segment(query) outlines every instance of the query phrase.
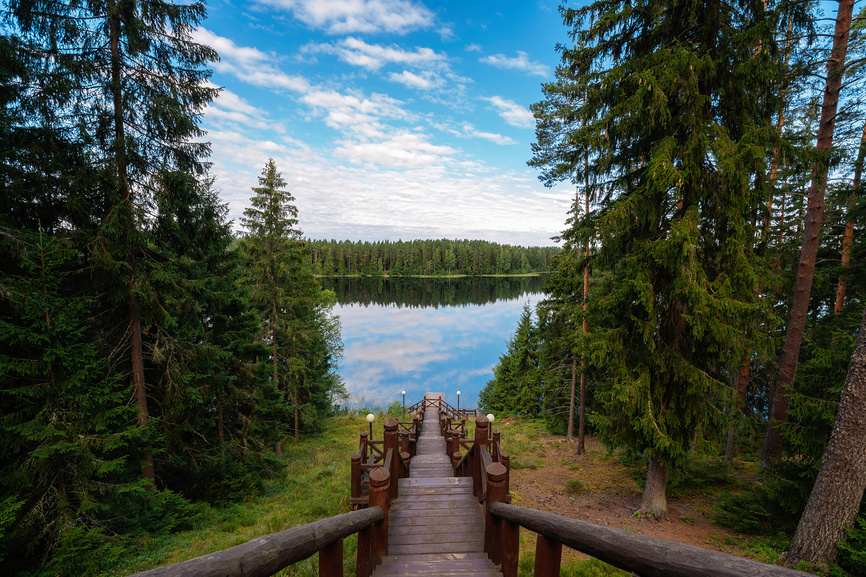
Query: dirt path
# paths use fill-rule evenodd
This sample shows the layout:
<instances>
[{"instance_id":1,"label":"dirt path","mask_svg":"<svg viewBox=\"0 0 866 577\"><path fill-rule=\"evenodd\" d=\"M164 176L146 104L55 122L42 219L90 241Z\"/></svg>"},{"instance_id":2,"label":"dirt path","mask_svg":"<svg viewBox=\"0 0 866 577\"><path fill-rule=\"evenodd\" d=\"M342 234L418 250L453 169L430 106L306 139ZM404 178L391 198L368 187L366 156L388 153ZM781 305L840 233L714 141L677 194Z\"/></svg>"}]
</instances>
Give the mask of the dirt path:
<instances>
[{"instance_id":1,"label":"dirt path","mask_svg":"<svg viewBox=\"0 0 866 577\"><path fill-rule=\"evenodd\" d=\"M752 558L748 547L750 540L711 523L713 495L699 493L677 498L668 498L668 516L663 522L637 517L634 513L639 504L642 492L637 483L615 457L609 456L603 446L593 438L587 438L585 455L576 455L576 442L568 443L565 437L546 436L540 439L541 451L535 462L524 462L511 472L512 503L608 526L625 529L636 533ZM572 558L586 558L578 553L568 550ZM524 547L535 546L527 542Z\"/></svg>"}]
</instances>

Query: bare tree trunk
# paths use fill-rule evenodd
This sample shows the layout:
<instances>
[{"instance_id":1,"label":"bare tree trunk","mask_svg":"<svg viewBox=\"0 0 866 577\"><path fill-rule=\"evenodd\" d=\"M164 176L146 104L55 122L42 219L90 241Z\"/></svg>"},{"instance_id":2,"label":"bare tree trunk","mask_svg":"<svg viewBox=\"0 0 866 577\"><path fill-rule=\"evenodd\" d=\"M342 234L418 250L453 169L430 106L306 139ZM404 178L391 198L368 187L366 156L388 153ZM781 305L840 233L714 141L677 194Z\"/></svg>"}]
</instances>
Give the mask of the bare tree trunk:
<instances>
[{"instance_id":1,"label":"bare tree trunk","mask_svg":"<svg viewBox=\"0 0 866 577\"><path fill-rule=\"evenodd\" d=\"M740 369L736 370L732 376L732 384L737 393L736 402L736 411L741 412L745 406L750 370L750 364L748 360L745 360ZM732 425L728 432L728 436L726 448L726 461L729 465L733 463L736 445L736 436Z\"/></svg>"},{"instance_id":2,"label":"bare tree trunk","mask_svg":"<svg viewBox=\"0 0 866 577\"><path fill-rule=\"evenodd\" d=\"M586 389L586 374L585 345L581 354L581 374L579 416L579 434L577 454L582 455L585 451L585 437ZM586 317L588 309L588 287L589 277L588 266L584 265L584 271L583 294L583 309L584 315L582 323L582 330L585 338L588 333L588 322ZM584 196L585 198L585 215L588 215L590 202L589 197L589 187L588 180L585 184ZM586 263L589 255L589 240L586 240L584 255ZM588 164L588 156L584 161Z\"/></svg>"},{"instance_id":3,"label":"bare tree trunk","mask_svg":"<svg viewBox=\"0 0 866 577\"><path fill-rule=\"evenodd\" d=\"M577 359L576 354L572 354L572 363L571 382L568 420L567 429L567 440L572 441L574 436L573 431L576 389L577 375Z\"/></svg>"},{"instance_id":4,"label":"bare tree trunk","mask_svg":"<svg viewBox=\"0 0 866 577\"><path fill-rule=\"evenodd\" d=\"M762 449L761 466L765 468L781 459L783 440L778 430L777 423L786 422L804 332L824 210L824 197L827 181L828 168L826 159L819 159L813 169L813 176L808 199L802 246L784 344L780 360L779 373L768 426ZM840 0L838 11L832 51L828 65L828 73L817 137L817 150L819 154L829 150L832 144L849 34L851 25L854 0Z\"/></svg>"},{"instance_id":5,"label":"bare tree trunk","mask_svg":"<svg viewBox=\"0 0 866 577\"><path fill-rule=\"evenodd\" d=\"M278 388L279 386L278 371L278 355L277 332L277 318L276 298L274 297L271 302L272 307L271 316L272 353L273 376L274 386ZM282 457L282 441L278 440L275 444L275 454L278 459Z\"/></svg>"},{"instance_id":6,"label":"bare tree trunk","mask_svg":"<svg viewBox=\"0 0 866 577\"><path fill-rule=\"evenodd\" d=\"M853 219L849 217L843 239L841 263L843 270L838 281L836 299L834 309L835 316L841 315L844 305L847 289L847 284L846 271L850 265L851 248L853 243L853 230L854 226ZM859 190L864 162L864 156L866 156L866 124L865 122L857 158L852 186L852 192L849 199L849 212L854 207Z\"/></svg>"},{"instance_id":7,"label":"bare tree trunk","mask_svg":"<svg viewBox=\"0 0 866 577\"><path fill-rule=\"evenodd\" d=\"M786 562L790 566L794 566L800 561L825 565L834 557L838 544L846 535L845 529L853 526L866 488L866 311L864 311L858 338L850 363L834 426L814 488L797 527Z\"/></svg>"},{"instance_id":8,"label":"bare tree trunk","mask_svg":"<svg viewBox=\"0 0 866 577\"><path fill-rule=\"evenodd\" d=\"M124 245L128 270L127 290L128 294L127 310L129 319L131 374L138 415L138 425L143 427L148 423L149 417L144 369L140 314L135 293L137 282L137 272L133 238L133 227L134 211L130 185L128 180L124 120L123 116L120 41L120 25L115 2L110 0L108 4L111 65L111 84L112 88L115 141L114 152L116 166L117 186L120 193L124 218ZM154 479L153 457L148 446L142 469L142 476L150 481Z\"/></svg>"},{"instance_id":9,"label":"bare tree trunk","mask_svg":"<svg viewBox=\"0 0 866 577\"><path fill-rule=\"evenodd\" d=\"M647 478L643 495L638 511L641 515L646 514L652 515L658 521L663 520L667 513L666 496L666 486L668 475L668 467L655 458L651 457L650 459Z\"/></svg>"}]
</instances>

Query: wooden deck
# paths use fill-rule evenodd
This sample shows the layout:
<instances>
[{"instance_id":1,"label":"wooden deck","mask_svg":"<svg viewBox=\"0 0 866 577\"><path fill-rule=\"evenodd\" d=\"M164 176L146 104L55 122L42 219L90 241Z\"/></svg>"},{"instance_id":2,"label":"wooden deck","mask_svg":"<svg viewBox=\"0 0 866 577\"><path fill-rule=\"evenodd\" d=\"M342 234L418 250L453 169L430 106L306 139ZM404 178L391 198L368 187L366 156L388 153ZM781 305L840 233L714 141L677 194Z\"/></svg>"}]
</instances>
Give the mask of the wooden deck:
<instances>
[{"instance_id":1,"label":"wooden deck","mask_svg":"<svg viewBox=\"0 0 866 577\"><path fill-rule=\"evenodd\" d=\"M416 446L416 456L411 459L409 478L399 480L399 498L392 502L389 514L388 537L388 554L374 572L374 577L384 577L424 575L441 575L447 577L477 577L502 575L484 552L484 522L483 511L472 491L472 479L454 477L451 464L445 451L445 440L439 433L437 408L427 408L424 415L424 424Z\"/></svg>"}]
</instances>

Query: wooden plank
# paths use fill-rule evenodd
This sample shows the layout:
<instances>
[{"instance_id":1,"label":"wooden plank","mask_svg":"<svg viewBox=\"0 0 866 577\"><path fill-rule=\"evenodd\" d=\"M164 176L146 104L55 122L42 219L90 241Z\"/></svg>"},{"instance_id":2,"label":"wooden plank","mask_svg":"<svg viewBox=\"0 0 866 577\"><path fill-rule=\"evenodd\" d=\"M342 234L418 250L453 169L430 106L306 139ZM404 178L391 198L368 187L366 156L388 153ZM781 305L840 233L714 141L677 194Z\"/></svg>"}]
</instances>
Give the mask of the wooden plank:
<instances>
[{"instance_id":1,"label":"wooden plank","mask_svg":"<svg viewBox=\"0 0 866 577\"><path fill-rule=\"evenodd\" d=\"M389 546L389 553L397 555L402 554L409 555L413 555L421 553L432 553L443 550L444 546L440 544L410 544L408 545L399 545ZM458 552L479 552L483 551L483 542L480 541L476 542L461 542L448 545L448 550Z\"/></svg>"}]
</instances>

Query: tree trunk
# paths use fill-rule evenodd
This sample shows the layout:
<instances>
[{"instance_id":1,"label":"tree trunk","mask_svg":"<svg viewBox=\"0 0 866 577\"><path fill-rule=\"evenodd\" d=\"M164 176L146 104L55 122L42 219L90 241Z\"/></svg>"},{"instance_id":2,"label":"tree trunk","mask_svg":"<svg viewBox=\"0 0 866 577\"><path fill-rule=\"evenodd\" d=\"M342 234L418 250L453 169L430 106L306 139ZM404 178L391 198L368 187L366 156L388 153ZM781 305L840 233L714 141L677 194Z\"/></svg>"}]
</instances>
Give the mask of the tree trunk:
<instances>
[{"instance_id":1,"label":"tree trunk","mask_svg":"<svg viewBox=\"0 0 866 577\"><path fill-rule=\"evenodd\" d=\"M277 316L276 297L273 297L271 303L271 325L272 347L272 354L273 376L274 386L278 389L279 387L278 370L278 356L277 333ZM278 440L275 444L275 455L279 460L282 456L282 442Z\"/></svg>"},{"instance_id":2,"label":"tree trunk","mask_svg":"<svg viewBox=\"0 0 866 577\"><path fill-rule=\"evenodd\" d=\"M804 333L823 217L824 197L827 181L828 166L826 152L831 148L851 22L854 0L840 0L832 51L828 65L828 73L817 137L817 152L823 156L815 163L808 199L802 246L784 344L779 365L779 376L776 387L767 431L762 448L761 466L765 468L781 459L783 441L776 424L786 422L791 394L795 379L798 360Z\"/></svg>"},{"instance_id":3,"label":"tree trunk","mask_svg":"<svg viewBox=\"0 0 866 577\"><path fill-rule=\"evenodd\" d=\"M735 371L732 377L732 384L737 393L736 404L736 409L739 413L744 410L748 387L748 383L750 371L750 365L749 360L745 360L739 370ZM728 432L728 436L726 448L726 463L733 464L736 445L736 438L733 425Z\"/></svg>"},{"instance_id":4,"label":"tree trunk","mask_svg":"<svg viewBox=\"0 0 866 577\"><path fill-rule=\"evenodd\" d=\"M855 205L860 186L863 166L866 153L866 123L864 123L864 127L861 137L860 145L856 162L851 194L849 200L849 219L847 223L843 239L841 263L843 270L838 281L836 298L834 310L835 315L841 315L844 305L847 288L847 283L846 272L850 264L851 249L853 241L853 231L854 225L853 220L850 216L850 212Z\"/></svg>"},{"instance_id":5,"label":"tree trunk","mask_svg":"<svg viewBox=\"0 0 866 577\"><path fill-rule=\"evenodd\" d=\"M127 289L128 293L127 308L129 321L131 374L138 415L138 426L145 426L149 420L145 379L140 314L135 293L137 282L137 272L133 238L133 224L134 214L132 196L128 178L125 139L125 130L122 101L121 57L120 52L120 24L115 2L111 0L108 3L108 18L110 41L111 67L111 81L115 137L114 158L116 165L117 186L120 193L124 218L124 235L123 242L128 270ZM153 459L149 446L146 450L142 472L143 478L153 481L154 477Z\"/></svg>"},{"instance_id":6,"label":"tree trunk","mask_svg":"<svg viewBox=\"0 0 866 577\"><path fill-rule=\"evenodd\" d=\"M838 544L846 535L846 528L853 526L866 488L866 310L864 312L857 343L851 359L834 426L812 493L800 520L789 551L786 563L793 567L800 561L825 565L834 557Z\"/></svg>"},{"instance_id":7,"label":"tree trunk","mask_svg":"<svg viewBox=\"0 0 866 577\"><path fill-rule=\"evenodd\" d=\"M570 391L569 412L567 428L567 440L572 441L574 436L573 431L576 389L577 375L577 359L576 354L572 354L572 362L571 385Z\"/></svg>"},{"instance_id":8,"label":"tree trunk","mask_svg":"<svg viewBox=\"0 0 866 577\"><path fill-rule=\"evenodd\" d=\"M665 518L667 512L666 497L666 486L668 475L668 467L655 458L651 457L649 462L648 473L642 500L638 509L638 513L642 515L652 515L658 522Z\"/></svg>"},{"instance_id":9,"label":"tree trunk","mask_svg":"<svg viewBox=\"0 0 866 577\"><path fill-rule=\"evenodd\" d=\"M578 447L577 454L582 455L585 451L585 421L586 405L585 401L586 393L586 369L585 350L582 350L581 357L581 375L580 390ZM588 288L589 276L588 267L584 265L583 300L583 307L584 317L582 323L582 330L585 338L588 333L588 322L586 317L588 309ZM585 215L589 214L589 188L587 182L585 186ZM586 260L588 260L589 252L589 240L586 241L584 255ZM587 158L584 162L588 162Z\"/></svg>"}]
</instances>

